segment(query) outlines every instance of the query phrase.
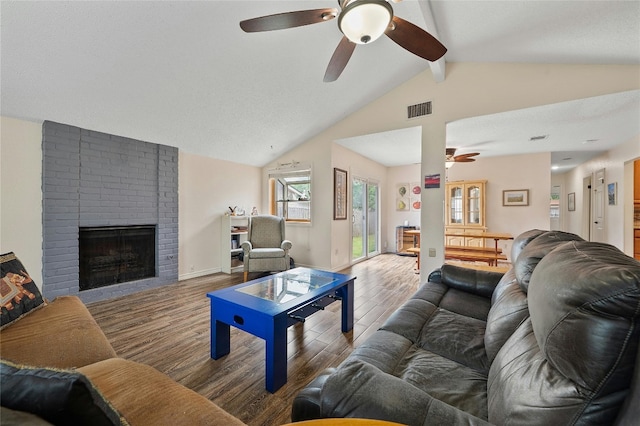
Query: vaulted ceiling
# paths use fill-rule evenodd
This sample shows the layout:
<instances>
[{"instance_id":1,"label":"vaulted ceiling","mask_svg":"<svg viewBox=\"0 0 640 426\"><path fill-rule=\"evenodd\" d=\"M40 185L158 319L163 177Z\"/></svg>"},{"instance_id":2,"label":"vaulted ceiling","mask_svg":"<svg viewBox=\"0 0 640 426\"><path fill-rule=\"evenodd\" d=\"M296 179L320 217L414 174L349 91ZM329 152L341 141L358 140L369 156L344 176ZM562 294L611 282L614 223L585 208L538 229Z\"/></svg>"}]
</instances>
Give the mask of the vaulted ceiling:
<instances>
[{"instance_id":1,"label":"vaulted ceiling","mask_svg":"<svg viewBox=\"0 0 640 426\"><path fill-rule=\"evenodd\" d=\"M369 45L359 46L337 82L322 83L326 66L341 37L335 20L299 28L251 34L243 33L238 24L241 20L281 12L337 6L335 1L197 1L0 2L1 114L32 121L50 120L177 147L188 152L261 167L404 82L431 67L435 79L446 79L446 62L509 62L599 64L640 64L640 1L467 1L407 0L393 4L395 14L429 31L449 49L443 59L433 64L408 52L384 37ZM476 144L493 138L492 134L483 134ZM640 104L637 94L630 104L632 109ZM454 131L463 137L464 128L455 126ZM493 149L487 143L484 148L489 156Z\"/></svg>"}]
</instances>

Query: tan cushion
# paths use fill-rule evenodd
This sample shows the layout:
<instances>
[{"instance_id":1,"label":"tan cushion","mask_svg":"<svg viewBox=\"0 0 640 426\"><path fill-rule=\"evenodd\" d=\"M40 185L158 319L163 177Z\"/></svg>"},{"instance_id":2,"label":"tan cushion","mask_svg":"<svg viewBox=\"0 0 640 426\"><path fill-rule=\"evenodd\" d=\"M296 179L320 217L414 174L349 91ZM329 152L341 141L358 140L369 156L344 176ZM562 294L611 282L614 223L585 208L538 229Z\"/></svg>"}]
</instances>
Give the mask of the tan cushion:
<instances>
[{"instance_id":1,"label":"tan cushion","mask_svg":"<svg viewBox=\"0 0 640 426\"><path fill-rule=\"evenodd\" d=\"M70 368L79 367L99 361L117 356L108 340L80 299L75 296L62 296L47 305L31 313L0 331L0 355L4 358L17 363L41 367Z\"/></svg>"},{"instance_id":2,"label":"tan cushion","mask_svg":"<svg viewBox=\"0 0 640 426\"><path fill-rule=\"evenodd\" d=\"M268 258L266 259L275 258L285 258L285 251L279 248L258 248L253 250L249 253L249 257L253 259Z\"/></svg>"},{"instance_id":3,"label":"tan cushion","mask_svg":"<svg viewBox=\"0 0 640 426\"><path fill-rule=\"evenodd\" d=\"M132 425L152 425L156 426L167 425L175 426L180 425L243 425L243 423L201 395L179 384L164 374L149 366L119 358L113 358L80 368L79 371L88 377L92 382L122 416Z\"/></svg>"}]
</instances>

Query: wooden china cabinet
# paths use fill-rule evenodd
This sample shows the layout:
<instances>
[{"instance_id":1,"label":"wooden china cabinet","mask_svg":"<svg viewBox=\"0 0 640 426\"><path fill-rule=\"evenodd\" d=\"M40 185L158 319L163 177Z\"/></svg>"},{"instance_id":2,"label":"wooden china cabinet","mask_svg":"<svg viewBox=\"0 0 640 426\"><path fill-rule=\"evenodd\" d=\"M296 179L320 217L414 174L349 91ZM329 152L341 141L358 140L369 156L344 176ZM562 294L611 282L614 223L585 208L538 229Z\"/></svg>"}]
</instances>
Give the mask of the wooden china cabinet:
<instances>
[{"instance_id":1,"label":"wooden china cabinet","mask_svg":"<svg viewBox=\"0 0 640 426\"><path fill-rule=\"evenodd\" d=\"M445 244L449 246L468 246L485 247L485 239L473 236L484 233L487 230L485 210L486 180L476 180L474 181L461 181L447 182L445 185L445 234L460 234L458 235L445 235Z\"/></svg>"}]
</instances>

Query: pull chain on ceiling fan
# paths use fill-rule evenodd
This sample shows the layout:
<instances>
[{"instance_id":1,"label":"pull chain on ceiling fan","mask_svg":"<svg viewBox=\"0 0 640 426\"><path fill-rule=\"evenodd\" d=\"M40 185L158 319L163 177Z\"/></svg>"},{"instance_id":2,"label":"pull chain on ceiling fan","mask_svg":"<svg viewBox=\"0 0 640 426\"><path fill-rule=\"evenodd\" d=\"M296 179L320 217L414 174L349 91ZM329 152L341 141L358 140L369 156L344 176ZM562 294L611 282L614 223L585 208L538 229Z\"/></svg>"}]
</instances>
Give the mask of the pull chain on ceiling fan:
<instances>
[{"instance_id":1,"label":"pull chain on ceiling fan","mask_svg":"<svg viewBox=\"0 0 640 426\"><path fill-rule=\"evenodd\" d=\"M287 12L240 21L240 27L246 32L258 32L285 29L319 23L338 18L338 26L343 36L331 58L324 76L324 82L331 82L337 80L346 66L357 44L366 44L374 41L384 34L403 48L416 55L430 61L435 61L441 58L447 50L435 37L419 27L394 15L392 6L386 0L338 0L340 9L330 8Z\"/></svg>"}]
</instances>

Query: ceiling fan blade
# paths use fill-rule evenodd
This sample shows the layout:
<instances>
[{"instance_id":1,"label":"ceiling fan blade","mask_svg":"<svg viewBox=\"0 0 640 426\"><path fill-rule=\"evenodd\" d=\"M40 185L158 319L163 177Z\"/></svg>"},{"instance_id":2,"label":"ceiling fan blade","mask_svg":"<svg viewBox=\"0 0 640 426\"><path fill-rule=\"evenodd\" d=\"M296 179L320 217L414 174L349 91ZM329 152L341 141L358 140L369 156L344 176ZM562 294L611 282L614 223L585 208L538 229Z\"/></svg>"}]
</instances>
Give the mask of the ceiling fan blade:
<instances>
[{"instance_id":1,"label":"ceiling fan blade","mask_svg":"<svg viewBox=\"0 0 640 426\"><path fill-rule=\"evenodd\" d=\"M436 38L421 28L401 18L393 16L392 23L385 33L391 39L400 46L414 54L430 61L435 61L441 58L447 51L446 47L439 42Z\"/></svg>"},{"instance_id":2,"label":"ceiling fan blade","mask_svg":"<svg viewBox=\"0 0 640 426\"><path fill-rule=\"evenodd\" d=\"M454 157L454 162L458 162L462 163L467 162L472 162L477 161L473 158L467 158L463 157L463 158Z\"/></svg>"},{"instance_id":3,"label":"ceiling fan blade","mask_svg":"<svg viewBox=\"0 0 640 426\"><path fill-rule=\"evenodd\" d=\"M258 32L285 29L318 23L330 20L336 17L338 13L338 9L334 8L307 10L288 12L264 16L246 20L240 22L240 27L246 32Z\"/></svg>"},{"instance_id":4,"label":"ceiling fan blade","mask_svg":"<svg viewBox=\"0 0 640 426\"><path fill-rule=\"evenodd\" d=\"M348 62L356 46L356 44L352 42L345 36L343 37L338 45L331 58L324 77L324 82L332 82L338 79Z\"/></svg>"},{"instance_id":5,"label":"ceiling fan blade","mask_svg":"<svg viewBox=\"0 0 640 426\"><path fill-rule=\"evenodd\" d=\"M480 154L481 153L475 152L477 153L460 154L462 155L455 156L456 161L457 159L468 158L476 156Z\"/></svg>"}]
</instances>

